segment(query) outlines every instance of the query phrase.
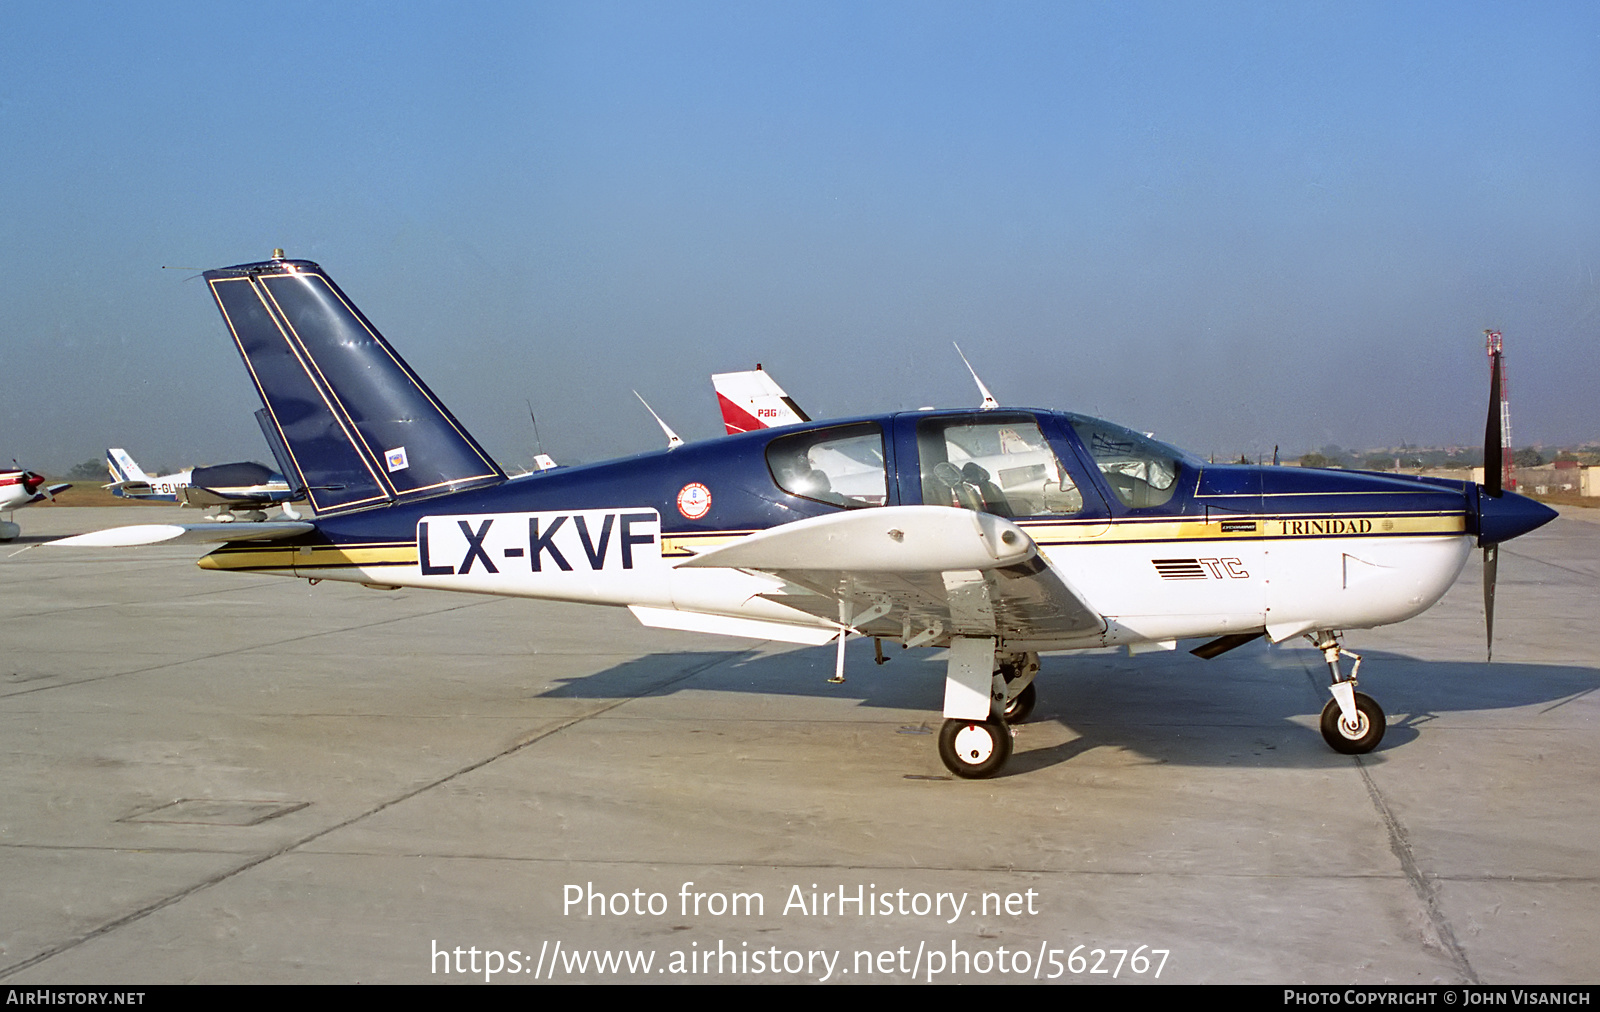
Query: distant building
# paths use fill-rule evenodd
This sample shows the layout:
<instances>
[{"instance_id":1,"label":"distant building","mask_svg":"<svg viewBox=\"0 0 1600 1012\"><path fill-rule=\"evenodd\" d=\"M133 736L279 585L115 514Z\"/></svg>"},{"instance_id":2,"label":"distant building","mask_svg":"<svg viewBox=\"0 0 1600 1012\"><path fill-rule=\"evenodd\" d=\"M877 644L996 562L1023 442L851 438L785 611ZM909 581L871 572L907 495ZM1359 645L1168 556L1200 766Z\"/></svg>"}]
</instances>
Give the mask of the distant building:
<instances>
[{"instance_id":1,"label":"distant building","mask_svg":"<svg viewBox=\"0 0 1600 1012\"><path fill-rule=\"evenodd\" d=\"M1539 495L1561 492L1576 493L1582 496L1600 497L1600 467L1593 466L1583 467L1572 461L1561 461L1550 465L1528 468L1516 468L1514 473L1519 491ZM1482 467L1473 469L1473 480L1482 483Z\"/></svg>"}]
</instances>

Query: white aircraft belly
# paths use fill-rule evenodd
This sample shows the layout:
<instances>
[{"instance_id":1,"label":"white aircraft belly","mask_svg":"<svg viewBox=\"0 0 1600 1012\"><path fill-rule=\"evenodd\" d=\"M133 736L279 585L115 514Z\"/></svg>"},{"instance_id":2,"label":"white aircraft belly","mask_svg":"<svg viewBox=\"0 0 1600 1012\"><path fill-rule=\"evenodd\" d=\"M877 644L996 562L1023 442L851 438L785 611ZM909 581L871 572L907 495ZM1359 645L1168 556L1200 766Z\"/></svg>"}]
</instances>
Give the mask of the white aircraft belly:
<instances>
[{"instance_id":1,"label":"white aircraft belly","mask_svg":"<svg viewBox=\"0 0 1600 1012\"><path fill-rule=\"evenodd\" d=\"M1454 584L1470 553L1472 539L1455 534L1414 537L1371 537L1111 543L1084 543L1050 548L1049 559L1107 619L1106 643L1208 637L1273 627L1364 628L1401 621L1429 608Z\"/></svg>"},{"instance_id":2,"label":"white aircraft belly","mask_svg":"<svg viewBox=\"0 0 1600 1012\"><path fill-rule=\"evenodd\" d=\"M1276 627L1314 621L1319 629L1367 628L1401 621L1421 613L1439 600L1459 576L1473 548L1473 538L1461 534L1411 537L1362 537L1271 541L1268 621Z\"/></svg>"}]
</instances>

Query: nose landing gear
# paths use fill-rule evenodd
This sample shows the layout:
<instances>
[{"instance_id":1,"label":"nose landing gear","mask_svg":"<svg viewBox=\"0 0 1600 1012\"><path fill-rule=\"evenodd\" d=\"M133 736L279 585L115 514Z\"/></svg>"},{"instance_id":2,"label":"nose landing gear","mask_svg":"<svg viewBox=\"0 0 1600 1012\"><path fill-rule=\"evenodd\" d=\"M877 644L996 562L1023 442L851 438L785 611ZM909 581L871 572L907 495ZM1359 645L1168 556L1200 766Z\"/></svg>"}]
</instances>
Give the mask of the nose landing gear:
<instances>
[{"instance_id":1,"label":"nose landing gear","mask_svg":"<svg viewBox=\"0 0 1600 1012\"><path fill-rule=\"evenodd\" d=\"M1350 755L1364 754L1373 750L1382 740L1386 727L1386 717L1380 706L1368 695L1355 691L1361 659L1359 654L1342 648L1335 633L1329 629L1306 635L1308 640L1322 653L1331 673L1330 693L1334 696L1325 706L1321 714L1320 729L1327 744L1338 753ZM1345 653L1356 660L1348 678L1343 676L1338 662Z\"/></svg>"}]
</instances>

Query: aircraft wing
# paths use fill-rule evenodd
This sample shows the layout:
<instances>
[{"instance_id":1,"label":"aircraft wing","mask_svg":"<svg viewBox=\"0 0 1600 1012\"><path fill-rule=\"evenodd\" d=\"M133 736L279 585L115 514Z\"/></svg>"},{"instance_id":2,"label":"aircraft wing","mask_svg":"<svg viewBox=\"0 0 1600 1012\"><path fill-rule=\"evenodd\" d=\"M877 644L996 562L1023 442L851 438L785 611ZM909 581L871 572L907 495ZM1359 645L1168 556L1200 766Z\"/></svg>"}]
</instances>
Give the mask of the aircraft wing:
<instances>
[{"instance_id":1,"label":"aircraft wing","mask_svg":"<svg viewBox=\"0 0 1600 1012\"><path fill-rule=\"evenodd\" d=\"M681 564L685 568L728 567L767 574L786 582L783 590L764 596L790 607L878 635L898 634L912 641L937 642L947 635L1035 639L1062 638L1103 629L1102 616L1041 557L1028 533L1009 521L991 514L933 506L905 506L857 510L776 527L702 554Z\"/></svg>"},{"instance_id":2,"label":"aircraft wing","mask_svg":"<svg viewBox=\"0 0 1600 1012\"><path fill-rule=\"evenodd\" d=\"M186 505L200 507L221 507L266 509L288 499L287 493L276 495L265 493L256 494L227 492L217 489L191 485L178 490L179 500Z\"/></svg>"},{"instance_id":3,"label":"aircraft wing","mask_svg":"<svg viewBox=\"0 0 1600 1012\"><path fill-rule=\"evenodd\" d=\"M103 548L108 547L132 547L159 544L202 544L285 539L312 530L314 525L308 522L275 521L134 525L108 529L45 542L46 546Z\"/></svg>"}]
</instances>

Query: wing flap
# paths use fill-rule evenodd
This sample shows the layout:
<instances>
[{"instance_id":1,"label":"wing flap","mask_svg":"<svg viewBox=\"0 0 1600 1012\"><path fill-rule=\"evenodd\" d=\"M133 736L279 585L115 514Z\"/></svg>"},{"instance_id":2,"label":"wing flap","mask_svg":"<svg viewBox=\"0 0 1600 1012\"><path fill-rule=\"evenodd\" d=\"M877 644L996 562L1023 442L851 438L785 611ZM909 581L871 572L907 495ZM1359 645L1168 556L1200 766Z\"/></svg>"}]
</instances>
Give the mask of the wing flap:
<instances>
[{"instance_id":1,"label":"wing flap","mask_svg":"<svg viewBox=\"0 0 1600 1012\"><path fill-rule=\"evenodd\" d=\"M1101 616L1050 567L1042 565L1037 568L1010 567L983 572L972 570L922 574L888 574L808 570L768 571L790 585L783 591L761 595L777 603L833 621L841 619L840 602L848 599L852 611L862 615L881 603L890 609L867 622L846 621L860 632L871 635L900 636L938 625L946 634L992 636L1010 639L1063 639L1099 632L1106 626Z\"/></svg>"}]
</instances>

